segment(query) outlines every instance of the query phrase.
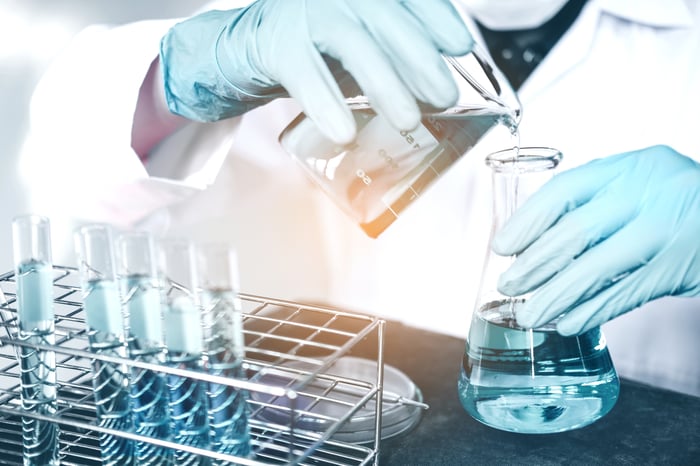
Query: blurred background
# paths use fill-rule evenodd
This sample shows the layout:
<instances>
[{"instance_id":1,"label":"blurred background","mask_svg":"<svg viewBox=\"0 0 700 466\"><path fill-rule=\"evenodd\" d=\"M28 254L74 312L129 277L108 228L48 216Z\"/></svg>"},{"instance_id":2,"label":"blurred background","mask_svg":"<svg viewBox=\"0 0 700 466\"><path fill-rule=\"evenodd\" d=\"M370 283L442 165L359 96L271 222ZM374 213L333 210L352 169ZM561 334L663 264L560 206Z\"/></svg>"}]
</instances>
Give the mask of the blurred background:
<instances>
[{"instance_id":1,"label":"blurred background","mask_svg":"<svg viewBox=\"0 0 700 466\"><path fill-rule=\"evenodd\" d=\"M39 79L51 62L80 30L90 24L119 24L137 20L186 16L204 4L204 0L15 0L0 0L0 274L12 269L11 220L16 215L28 213L24 192L17 179L17 161L28 126L30 96Z\"/></svg>"}]
</instances>

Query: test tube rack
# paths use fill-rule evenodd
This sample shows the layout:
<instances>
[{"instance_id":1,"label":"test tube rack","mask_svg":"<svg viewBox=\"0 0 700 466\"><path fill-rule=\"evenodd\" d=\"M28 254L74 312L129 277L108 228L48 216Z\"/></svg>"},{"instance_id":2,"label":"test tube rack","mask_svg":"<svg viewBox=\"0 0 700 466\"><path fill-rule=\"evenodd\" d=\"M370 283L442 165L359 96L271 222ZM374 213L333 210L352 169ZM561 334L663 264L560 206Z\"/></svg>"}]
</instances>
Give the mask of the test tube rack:
<instances>
[{"instance_id":1,"label":"test tube rack","mask_svg":"<svg viewBox=\"0 0 700 466\"><path fill-rule=\"evenodd\" d=\"M164 439L155 439L101 427L97 424L91 377L91 360L100 359L228 385L247 391L251 434L252 456L242 458L201 449L190 452L241 465L355 465L378 464L382 406L395 401L383 399L383 338L385 321L375 317L319 306L241 293L244 327L246 380L227 379L196 372L101 356L89 352L77 269L55 265L54 296L56 343L35 349L56 352L58 391L58 408L55 415L39 416L22 410L17 350L24 343L17 339L16 283L13 271L0 275L0 405L0 464L22 465L22 416L28 416L59 425L61 465L90 466L100 464L99 433L105 433L187 451L189 447L184 447ZM360 380L332 375L327 370L361 341L375 339L377 370L373 380ZM335 435L359 410L375 410L374 440L363 445L333 439ZM324 428L312 431L302 429L295 425L302 415L306 425L317 423ZM314 408L322 404L325 408L320 415ZM269 383L271 373L276 383Z\"/></svg>"}]
</instances>

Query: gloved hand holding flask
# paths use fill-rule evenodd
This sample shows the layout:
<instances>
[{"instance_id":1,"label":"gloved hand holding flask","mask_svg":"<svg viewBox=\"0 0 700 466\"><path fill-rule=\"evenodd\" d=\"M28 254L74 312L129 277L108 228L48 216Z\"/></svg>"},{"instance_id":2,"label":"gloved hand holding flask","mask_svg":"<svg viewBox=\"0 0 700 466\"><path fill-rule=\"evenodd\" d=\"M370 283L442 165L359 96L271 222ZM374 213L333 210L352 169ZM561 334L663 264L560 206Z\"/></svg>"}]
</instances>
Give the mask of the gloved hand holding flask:
<instances>
[{"instance_id":1,"label":"gloved hand holding flask","mask_svg":"<svg viewBox=\"0 0 700 466\"><path fill-rule=\"evenodd\" d=\"M596 160L557 175L522 206L496 236L493 243L494 252L504 255L519 254L512 266L500 278L499 289L505 294L515 296L535 290L532 296L516 315L519 325L537 327L560 316L556 329L564 335L579 334L654 299L666 296L699 296L700 290L700 164L666 146L655 146Z\"/></svg>"},{"instance_id":2,"label":"gloved hand holding flask","mask_svg":"<svg viewBox=\"0 0 700 466\"><path fill-rule=\"evenodd\" d=\"M413 130L420 122L419 100L440 109L454 105L458 96L457 88L441 55L464 55L470 51L473 43L470 33L449 1L395 0L258 0L242 10L210 11L181 22L170 30L161 42L161 62L167 101L171 112L197 121L213 121L242 114L277 97L290 95L299 102L307 115L334 141L345 144L355 136L355 122L344 101L343 89L337 82L357 84L372 102L373 107L399 130ZM344 79L349 73L355 80Z\"/></svg>"}]
</instances>

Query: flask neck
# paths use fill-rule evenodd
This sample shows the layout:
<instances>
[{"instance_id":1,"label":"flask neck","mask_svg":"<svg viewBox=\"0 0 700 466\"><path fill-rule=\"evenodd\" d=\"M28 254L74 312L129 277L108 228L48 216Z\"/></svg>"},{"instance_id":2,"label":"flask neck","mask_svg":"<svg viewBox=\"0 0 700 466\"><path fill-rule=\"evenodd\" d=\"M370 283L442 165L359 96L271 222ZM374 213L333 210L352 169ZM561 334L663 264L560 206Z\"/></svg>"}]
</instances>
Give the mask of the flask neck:
<instances>
[{"instance_id":1,"label":"flask neck","mask_svg":"<svg viewBox=\"0 0 700 466\"><path fill-rule=\"evenodd\" d=\"M494 231L499 230L518 208L545 183L550 180L561 159L561 153L554 149L541 147L525 147L509 149L492 154L487 157L486 162L492 171L492 183L493 219Z\"/></svg>"},{"instance_id":2,"label":"flask neck","mask_svg":"<svg viewBox=\"0 0 700 466\"><path fill-rule=\"evenodd\" d=\"M493 214L491 236L501 229L516 210L522 203L522 199L526 193L521 193L520 185L521 175L515 172L498 172L494 171L492 174L492 216Z\"/></svg>"},{"instance_id":3,"label":"flask neck","mask_svg":"<svg viewBox=\"0 0 700 466\"><path fill-rule=\"evenodd\" d=\"M488 156L486 162L492 171L492 227L486 256L482 273L480 291L477 306L496 301L508 301L512 298L502 295L497 289L497 285L500 275L507 270L515 259L515 256L500 256L492 252L491 246L494 234L499 231L518 208L545 183L550 180L561 158L561 153L555 149L532 147L518 148L501 151ZM527 299L523 296L516 299Z\"/></svg>"}]
</instances>

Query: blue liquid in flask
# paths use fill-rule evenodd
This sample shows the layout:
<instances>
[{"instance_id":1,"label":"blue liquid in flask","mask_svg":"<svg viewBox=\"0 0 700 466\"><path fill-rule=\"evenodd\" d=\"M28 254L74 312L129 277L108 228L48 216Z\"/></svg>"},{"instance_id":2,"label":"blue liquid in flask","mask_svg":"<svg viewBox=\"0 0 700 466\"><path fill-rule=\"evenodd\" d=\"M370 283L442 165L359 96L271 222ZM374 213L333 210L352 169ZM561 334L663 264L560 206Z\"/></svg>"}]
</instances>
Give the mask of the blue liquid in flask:
<instances>
[{"instance_id":1,"label":"blue liquid in flask","mask_svg":"<svg viewBox=\"0 0 700 466\"><path fill-rule=\"evenodd\" d=\"M560 432L582 427L592 423L610 411L618 399L619 381L600 328L595 328L579 336L562 337L552 324L540 329L531 330L518 327L513 317L512 308L520 303L510 301L501 301L487 304L476 312L471 324L458 385L460 400L469 414L482 423L506 431L535 434ZM504 311L504 305L511 308Z\"/></svg>"},{"instance_id":2,"label":"blue liquid in flask","mask_svg":"<svg viewBox=\"0 0 700 466\"><path fill-rule=\"evenodd\" d=\"M234 292L229 290L207 290L202 293L205 327L209 325L208 334L204 339L205 353L207 357L207 371L211 374L229 378L244 379L242 328L240 312L235 303L237 298ZM213 451L246 458L251 454L250 443L250 435L248 421L247 392L235 387L209 382L208 388L209 418ZM217 465L225 465L229 462L216 462Z\"/></svg>"},{"instance_id":3,"label":"blue liquid in flask","mask_svg":"<svg viewBox=\"0 0 700 466\"><path fill-rule=\"evenodd\" d=\"M85 287L84 306L87 316L89 345L91 352L101 355L122 358L126 358L126 345L124 334L120 298L116 282L105 280L90 280ZM127 365L95 359L92 363L92 376L97 418L99 426L125 432L133 432L128 374ZM136 464L134 442L118 435L100 433L100 445L102 466L130 466Z\"/></svg>"},{"instance_id":4,"label":"blue liquid in flask","mask_svg":"<svg viewBox=\"0 0 700 466\"><path fill-rule=\"evenodd\" d=\"M19 339L33 345L55 345L53 303L53 268L49 262L31 260L18 265L17 272L17 301L19 321ZM27 412L51 416L57 413L56 357L53 351L40 350L30 346L22 346L18 348L21 371L20 378L22 407ZM23 415L22 422L24 466L46 465L53 466L59 464L58 447L59 428L56 423L39 420Z\"/></svg>"},{"instance_id":5,"label":"blue liquid in flask","mask_svg":"<svg viewBox=\"0 0 700 466\"><path fill-rule=\"evenodd\" d=\"M129 327L128 346L130 358L137 361L155 364L164 364L165 360L162 333L160 297L159 290L153 286L151 277L136 275L123 278L123 291L125 311L129 318ZM167 381L164 373L133 366L131 370L131 393L133 422L137 433L144 436L162 440L170 440L170 411ZM152 442L140 441L137 444L137 457L139 465L174 465L174 453L172 449L159 446Z\"/></svg>"}]
</instances>

